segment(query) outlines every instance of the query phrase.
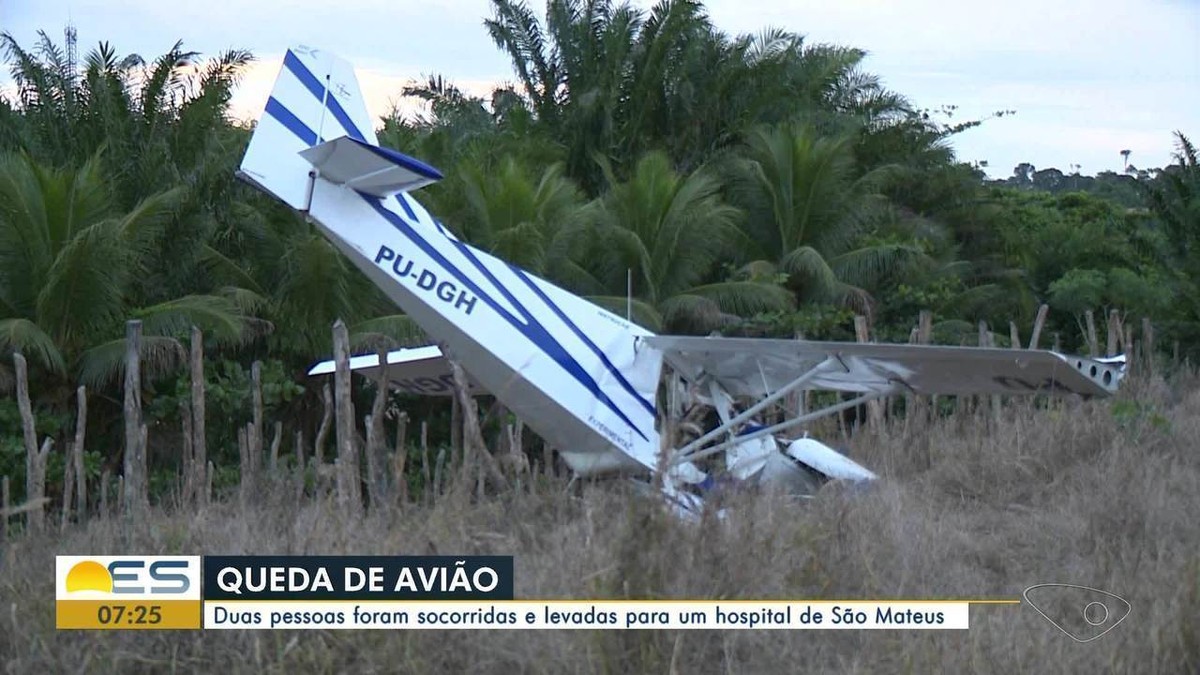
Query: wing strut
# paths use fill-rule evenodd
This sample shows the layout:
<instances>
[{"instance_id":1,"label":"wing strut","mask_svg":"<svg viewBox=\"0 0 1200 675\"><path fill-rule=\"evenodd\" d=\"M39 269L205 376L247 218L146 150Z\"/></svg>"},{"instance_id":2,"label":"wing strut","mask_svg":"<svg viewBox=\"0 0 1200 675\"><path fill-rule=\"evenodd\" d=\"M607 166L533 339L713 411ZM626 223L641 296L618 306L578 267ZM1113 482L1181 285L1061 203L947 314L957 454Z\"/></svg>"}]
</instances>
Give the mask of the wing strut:
<instances>
[{"instance_id":1,"label":"wing strut","mask_svg":"<svg viewBox=\"0 0 1200 675\"><path fill-rule=\"evenodd\" d=\"M760 428L750 433L732 438L703 450L695 450L688 454L679 453L671 462L672 466L689 461L696 461L739 444L784 431L798 425L863 404L867 402L893 393L893 389L885 389L866 393L853 399L828 406L819 410L784 421L769 427ZM713 430L710 434L719 433L733 426L727 423ZM694 442L684 449L690 448L697 444ZM789 383L788 388L793 386Z\"/></svg>"},{"instance_id":2,"label":"wing strut","mask_svg":"<svg viewBox=\"0 0 1200 675\"><path fill-rule=\"evenodd\" d=\"M839 362L834 356L828 356L820 363L775 392L769 395L756 404L678 450L672 464L677 465L688 458L689 453L693 453L707 443L753 417L753 416L821 375L825 374L836 367ZM738 439L747 440L744 435ZM724 447L727 443L719 447Z\"/></svg>"}]
</instances>

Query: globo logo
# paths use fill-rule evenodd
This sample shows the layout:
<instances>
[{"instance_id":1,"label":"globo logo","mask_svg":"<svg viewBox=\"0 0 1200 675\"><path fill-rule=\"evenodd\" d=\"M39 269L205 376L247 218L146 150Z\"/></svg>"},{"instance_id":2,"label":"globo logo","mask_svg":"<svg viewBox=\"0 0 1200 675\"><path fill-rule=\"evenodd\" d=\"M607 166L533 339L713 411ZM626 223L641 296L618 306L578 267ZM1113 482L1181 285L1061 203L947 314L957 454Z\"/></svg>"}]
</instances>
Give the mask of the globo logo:
<instances>
[{"instance_id":1,"label":"globo logo","mask_svg":"<svg viewBox=\"0 0 1200 675\"><path fill-rule=\"evenodd\" d=\"M1128 617L1131 611L1130 603L1113 593L1081 585L1053 583L1047 583L1028 587L1023 594L1025 602L1060 631L1080 643L1093 641L1108 633Z\"/></svg>"}]
</instances>

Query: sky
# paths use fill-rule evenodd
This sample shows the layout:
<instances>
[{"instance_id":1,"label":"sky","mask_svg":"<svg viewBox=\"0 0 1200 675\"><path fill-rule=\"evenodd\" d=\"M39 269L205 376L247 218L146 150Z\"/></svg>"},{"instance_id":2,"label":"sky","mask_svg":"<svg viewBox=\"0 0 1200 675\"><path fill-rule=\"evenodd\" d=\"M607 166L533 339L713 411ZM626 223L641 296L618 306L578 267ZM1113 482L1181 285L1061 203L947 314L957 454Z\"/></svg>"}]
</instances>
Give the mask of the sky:
<instances>
[{"instance_id":1,"label":"sky","mask_svg":"<svg viewBox=\"0 0 1200 675\"><path fill-rule=\"evenodd\" d=\"M1129 163L1140 168L1157 168L1172 162L1175 130L1200 139L1200 0L737 0L707 0L706 7L715 26L729 33L758 32L769 25L804 34L809 42L847 45L867 50L864 68L921 108L957 107L953 121L982 118L998 110L1016 111L955 136L952 143L959 161L986 162L989 175L1004 178L1020 162L1087 174L1124 168L1121 150L1130 150ZM509 62L487 35L482 21L490 15L490 0L208 0L179 3L145 0L0 0L0 31L10 32L22 45L32 46L40 28L59 41L68 21L76 27L81 55L106 40L122 54L133 52L152 59L182 39L185 48L212 55L230 47L250 49L258 59L247 72L232 102L236 116L257 118L288 45L307 44L337 53L355 63L369 108L378 117L398 102L399 90L407 81L438 72L468 92L484 94L497 83L515 79ZM12 85L6 71L0 78L0 90ZM632 4L648 8L648 0L633 0Z\"/></svg>"}]
</instances>

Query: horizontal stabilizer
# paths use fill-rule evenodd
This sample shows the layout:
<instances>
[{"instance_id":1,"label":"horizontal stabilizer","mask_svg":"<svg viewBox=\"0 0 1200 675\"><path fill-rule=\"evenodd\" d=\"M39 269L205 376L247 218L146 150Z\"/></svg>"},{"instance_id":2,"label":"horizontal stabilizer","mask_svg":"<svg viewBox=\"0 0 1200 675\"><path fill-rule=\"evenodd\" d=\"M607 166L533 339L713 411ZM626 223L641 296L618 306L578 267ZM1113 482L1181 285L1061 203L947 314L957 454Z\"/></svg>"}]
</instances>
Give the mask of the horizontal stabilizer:
<instances>
[{"instance_id":1,"label":"horizontal stabilizer","mask_svg":"<svg viewBox=\"0 0 1200 675\"><path fill-rule=\"evenodd\" d=\"M443 179L441 172L431 166L397 151L368 143L347 136L343 136L300 151L300 155L319 171L321 177L334 184L343 185L373 196L383 198L401 192L415 190Z\"/></svg>"},{"instance_id":2,"label":"horizontal stabilizer","mask_svg":"<svg viewBox=\"0 0 1200 675\"><path fill-rule=\"evenodd\" d=\"M453 396L453 378L449 363L443 356L438 346L430 345L424 347L401 349L387 354L388 371L387 375L389 386L395 390L417 395L436 396ZM377 380L379 376L379 361L377 353L350 357L350 371L372 380ZM335 361L329 360L314 365L308 372L308 376L323 376L335 373ZM472 395L483 392L467 375L469 391Z\"/></svg>"}]
</instances>

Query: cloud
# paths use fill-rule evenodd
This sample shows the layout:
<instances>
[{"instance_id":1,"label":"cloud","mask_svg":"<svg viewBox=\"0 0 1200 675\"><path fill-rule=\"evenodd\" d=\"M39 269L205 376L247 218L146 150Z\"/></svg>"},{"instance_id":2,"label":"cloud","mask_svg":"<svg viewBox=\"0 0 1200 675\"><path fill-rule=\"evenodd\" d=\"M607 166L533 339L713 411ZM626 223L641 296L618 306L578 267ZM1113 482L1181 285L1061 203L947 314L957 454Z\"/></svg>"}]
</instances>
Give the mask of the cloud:
<instances>
[{"instance_id":1,"label":"cloud","mask_svg":"<svg viewBox=\"0 0 1200 675\"><path fill-rule=\"evenodd\" d=\"M401 93L403 88L413 80L420 80L423 73L413 67L408 69L382 64L372 68L356 67L356 73L366 106L372 118L377 121L388 114L395 106L402 114L411 115L424 110L423 102L413 97L404 97ZM232 117L243 121L257 119L262 113L282 64L282 53L261 58L245 70L230 104ZM500 82L496 80L453 80L453 84L467 94L488 98L493 90Z\"/></svg>"}]
</instances>

